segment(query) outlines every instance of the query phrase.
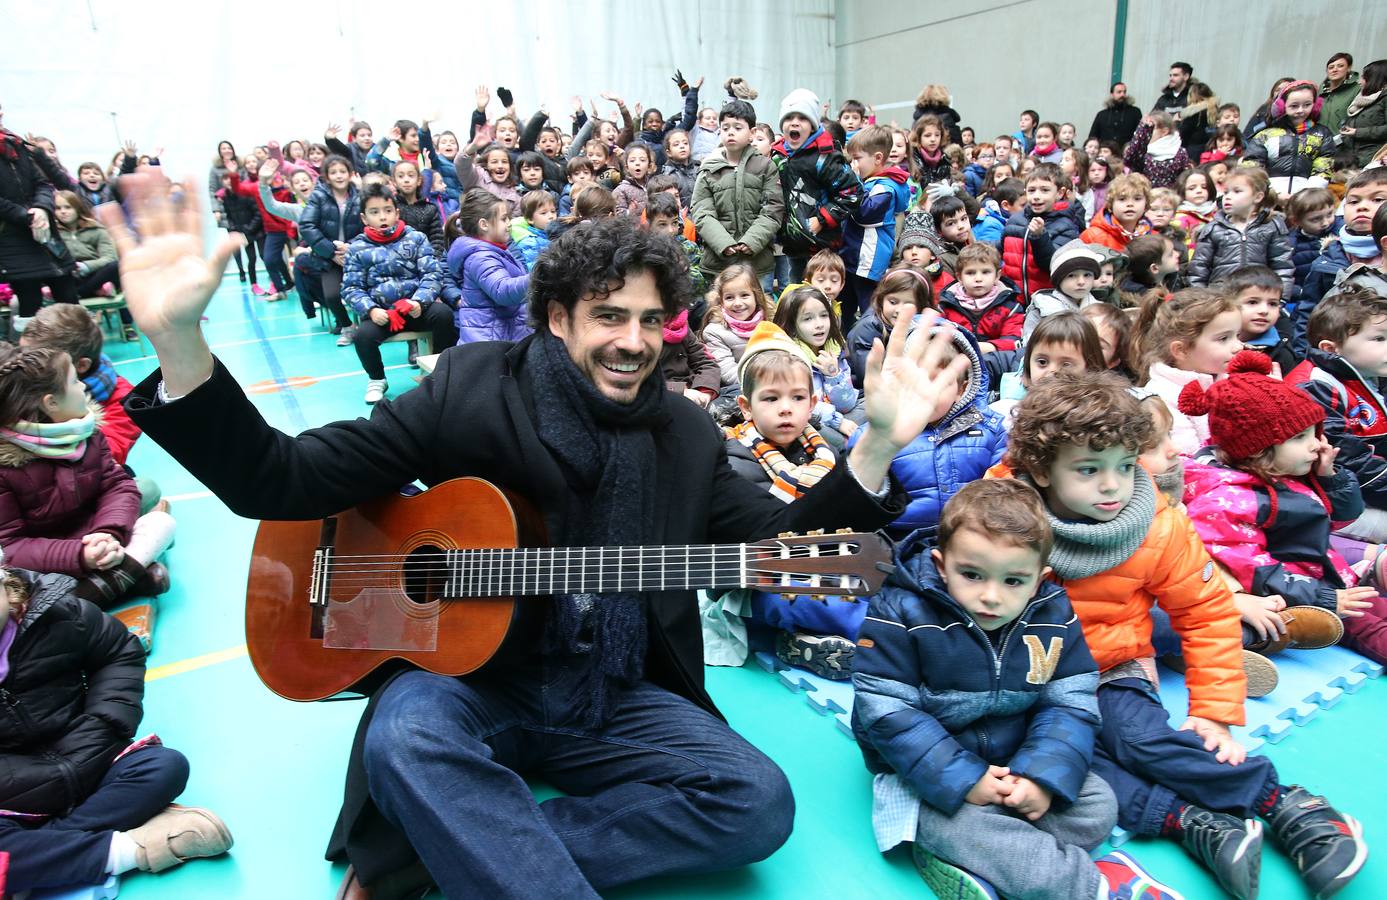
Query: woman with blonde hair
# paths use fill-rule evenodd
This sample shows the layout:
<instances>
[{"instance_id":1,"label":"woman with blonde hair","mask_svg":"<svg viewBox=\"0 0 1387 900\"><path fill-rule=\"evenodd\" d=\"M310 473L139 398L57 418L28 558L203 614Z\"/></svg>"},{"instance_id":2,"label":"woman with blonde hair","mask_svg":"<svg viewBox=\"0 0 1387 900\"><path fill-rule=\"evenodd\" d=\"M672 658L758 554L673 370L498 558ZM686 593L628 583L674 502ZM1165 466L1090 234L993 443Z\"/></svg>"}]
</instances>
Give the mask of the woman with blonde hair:
<instances>
[{"instance_id":1,"label":"woman with blonde hair","mask_svg":"<svg viewBox=\"0 0 1387 900\"><path fill-rule=\"evenodd\" d=\"M962 144L962 136L960 126L961 116L951 105L951 96L947 86L939 84L926 84L917 97L914 113L914 121L927 114L938 116L946 132L944 144Z\"/></svg>"}]
</instances>

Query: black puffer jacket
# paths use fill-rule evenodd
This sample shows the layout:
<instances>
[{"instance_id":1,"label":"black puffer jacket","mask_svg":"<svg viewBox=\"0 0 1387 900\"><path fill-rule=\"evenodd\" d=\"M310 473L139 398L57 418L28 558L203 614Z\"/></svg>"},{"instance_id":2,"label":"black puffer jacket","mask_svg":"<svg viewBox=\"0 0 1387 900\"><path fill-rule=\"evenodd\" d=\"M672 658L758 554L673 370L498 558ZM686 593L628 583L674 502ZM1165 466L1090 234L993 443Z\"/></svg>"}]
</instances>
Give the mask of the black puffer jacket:
<instances>
[{"instance_id":1,"label":"black puffer jacket","mask_svg":"<svg viewBox=\"0 0 1387 900\"><path fill-rule=\"evenodd\" d=\"M94 792L116 756L128 745L141 718L146 659L139 641L116 620L71 594L76 582L71 577L11 569L29 587L30 601L9 654L10 672L0 686L0 807L19 811L55 815L64 815Z\"/></svg>"},{"instance_id":2,"label":"black puffer jacket","mask_svg":"<svg viewBox=\"0 0 1387 900\"><path fill-rule=\"evenodd\" d=\"M62 274L53 257L32 238L29 209L36 208L46 211L52 227L57 228L53 218L54 202L54 188L44 175L29 149L17 135L0 128L0 282L16 279L36 279L56 277Z\"/></svg>"},{"instance_id":3,"label":"black puffer jacket","mask_svg":"<svg viewBox=\"0 0 1387 900\"><path fill-rule=\"evenodd\" d=\"M914 109L914 118L912 122L927 114L934 115L940 119L945 129L948 143L961 144L961 115L950 106L918 105Z\"/></svg>"}]
</instances>

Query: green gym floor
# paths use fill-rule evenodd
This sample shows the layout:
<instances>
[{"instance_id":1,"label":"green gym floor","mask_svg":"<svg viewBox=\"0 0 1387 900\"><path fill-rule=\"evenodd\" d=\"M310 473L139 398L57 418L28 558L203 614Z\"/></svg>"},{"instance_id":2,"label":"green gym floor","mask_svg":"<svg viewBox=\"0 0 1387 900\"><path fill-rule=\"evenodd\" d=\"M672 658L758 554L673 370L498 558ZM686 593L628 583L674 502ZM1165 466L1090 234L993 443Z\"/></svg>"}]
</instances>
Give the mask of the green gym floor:
<instances>
[{"instance_id":1,"label":"green gym floor","mask_svg":"<svg viewBox=\"0 0 1387 900\"><path fill-rule=\"evenodd\" d=\"M245 654L242 622L247 563L256 523L236 517L147 437L138 443L129 461L140 474L157 478L178 522L178 538L168 560L175 587L160 599L141 735L154 732L190 758L193 774L181 802L215 809L235 835L235 848L224 858L193 862L160 875L132 874L122 883L122 898L331 898L345 868L328 864L322 856L338 807L348 751L361 702L298 704L280 699L259 684ZM614 898L867 898L930 895L905 852L877 853L870 824L871 783L855 744L753 662L741 669L709 668L708 689L734 727L783 766L795 790L797 825L788 843L768 861L733 872L650 881L611 893ZM233 274L224 279L203 325L213 349L251 395L268 422L288 433L369 412L362 399L366 380L351 349L338 347L317 321L306 322L294 299L270 305L251 297ZM1304 783L1365 823L1369 844L1381 842L1354 883L1338 896L1350 900L1381 896L1387 876L1387 681L1386 676L1366 685L1268 749L1287 782ZM1137 840L1125 847L1153 873L1192 900L1222 896L1215 882L1170 842ZM1260 896L1275 899L1308 897L1291 864L1267 841ZM123 376L136 383L156 367L151 347L108 337L107 351ZM414 386L404 344L383 348L393 396Z\"/></svg>"}]
</instances>

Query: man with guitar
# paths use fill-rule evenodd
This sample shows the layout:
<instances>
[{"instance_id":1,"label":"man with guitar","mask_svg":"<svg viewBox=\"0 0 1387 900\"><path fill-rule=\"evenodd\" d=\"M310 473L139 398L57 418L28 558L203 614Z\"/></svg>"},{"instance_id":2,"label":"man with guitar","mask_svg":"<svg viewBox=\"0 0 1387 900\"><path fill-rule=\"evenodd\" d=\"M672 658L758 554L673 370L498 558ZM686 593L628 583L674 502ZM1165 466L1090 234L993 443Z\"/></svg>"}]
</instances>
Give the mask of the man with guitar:
<instances>
[{"instance_id":1,"label":"man with guitar","mask_svg":"<svg viewBox=\"0 0 1387 900\"><path fill-rule=\"evenodd\" d=\"M939 365L947 334L907 348L904 328L869 356L865 406L870 424L849 458L803 497L787 506L733 474L721 436L704 411L664 387L658 371L663 323L691 298L682 252L669 240L616 219L582 225L554 243L532 273L528 313L536 335L515 344L481 343L448 349L419 388L374 408L370 419L335 423L290 437L270 428L209 349L198 323L240 238L229 236L204 258L198 188L190 182L175 192L158 174L131 176L125 195L138 238L117 206L100 210L118 248L127 304L157 354L161 367L133 391L127 406L135 422L240 515L264 519L320 519L393 492L416 477L431 486L463 475L484 478L533 502L554 545L579 547L738 542L818 528L870 531L889 523L904 508L904 493L887 476L891 459L925 427L941 387L956 381L966 360ZM780 768L727 727L703 687L701 633L693 590L597 593L547 597L542 631L507 659L457 679L410 669L375 688L352 748L345 802L328 854L352 863L343 896L402 896L435 882L448 897L596 897L598 891L651 876L726 869L766 858L789 837L795 804ZM536 804L521 774L539 775L567 795Z\"/></svg>"}]
</instances>

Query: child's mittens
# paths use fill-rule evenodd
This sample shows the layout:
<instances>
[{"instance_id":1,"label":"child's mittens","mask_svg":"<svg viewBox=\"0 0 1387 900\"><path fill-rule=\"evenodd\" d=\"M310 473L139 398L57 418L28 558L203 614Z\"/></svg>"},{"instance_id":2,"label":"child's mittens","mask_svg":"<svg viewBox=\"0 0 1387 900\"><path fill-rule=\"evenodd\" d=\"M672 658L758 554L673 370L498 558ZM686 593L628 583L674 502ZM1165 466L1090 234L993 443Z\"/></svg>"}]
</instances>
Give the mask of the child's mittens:
<instances>
[{"instance_id":1,"label":"child's mittens","mask_svg":"<svg viewBox=\"0 0 1387 900\"><path fill-rule=\"evenodd\" d=\"M506 87L498 87L496 91L497 95L501 102L503 107L509 109L513 104L513 95Z\"/></svg>"},{"instance_id":2,"label":"child's mittens","mask_svg":"<svg viewBox=\"0 0 1387 900\"><path fill-rule=\"evenodd\" d=\"M389 319L389 329L392 333L404 330L406 323L406 318L412 310L411 300L404 298L395 302L387 312Z\"/></svg>"},{"instance_id":3,"label":"child's mittens","mask_svg":"<svg viewBox=\"0 0 1387 900\"><path fill-rule=\"evenodd\" d=\"M687 93L689 86L685 78L682 74L681 70L676 69L672 78L672 79L679 89L681 96Z\"/></svg>"}]
</instances>

